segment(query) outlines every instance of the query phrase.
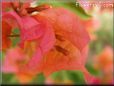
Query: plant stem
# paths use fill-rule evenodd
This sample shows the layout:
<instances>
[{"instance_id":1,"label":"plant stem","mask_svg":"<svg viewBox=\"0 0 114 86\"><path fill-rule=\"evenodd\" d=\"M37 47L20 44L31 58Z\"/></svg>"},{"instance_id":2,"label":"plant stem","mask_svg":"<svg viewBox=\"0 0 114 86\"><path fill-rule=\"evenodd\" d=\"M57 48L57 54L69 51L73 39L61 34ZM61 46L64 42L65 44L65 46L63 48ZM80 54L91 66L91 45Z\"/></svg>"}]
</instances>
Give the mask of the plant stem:
<instances>
[{"instance_id":1,"label":"plant stem","mask_svg":"<svg viewBox=\"0 0 114 86\"><path fill-rule=\"evenodd\" d=\"M8 37L20 37L20 35L19 34L16 34L12 35L8 35Z\"/></svg>"}]
</instances>

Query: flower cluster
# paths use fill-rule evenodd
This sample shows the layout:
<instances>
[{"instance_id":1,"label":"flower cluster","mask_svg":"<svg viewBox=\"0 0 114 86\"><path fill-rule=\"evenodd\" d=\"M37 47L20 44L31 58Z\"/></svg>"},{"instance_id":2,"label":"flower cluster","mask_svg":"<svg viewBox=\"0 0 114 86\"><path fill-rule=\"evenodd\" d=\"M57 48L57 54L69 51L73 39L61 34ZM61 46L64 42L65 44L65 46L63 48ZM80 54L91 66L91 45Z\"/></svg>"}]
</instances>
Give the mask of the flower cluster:
<instances>
[{"instance_id":1,"label":"flower cluster","mask_svg":"<svg viewBox=\"0 0 114 86\"><path fill-rule=\"evenodd\" d=\"M88 49L87 45L90 39L83 22L77 15L66 9L61 7L55 8L51 6L46 4L35 7L30 7L30 3L21 3L21 4L17 2L11 3L13 2L10 2L6 3L1 3L3 4L2 11L2 50L6 53L5 56L3 63L2 70L4 73L14 73L21 83L26 83L33 79L37 74L42 73L47 77L48 76L54 72L62 70L80 70L84 73L85 77L85 80L89 81L93 78L92 77L88 72L85 67L86 59L87 59ZM20 39L19 43L17 43L15 47L11 47L12 43L11 38L14 37L20 37ZM19 34L12 33L12 31L16 28L18 28L20 32Z\"/></svg>"}]
</instances>

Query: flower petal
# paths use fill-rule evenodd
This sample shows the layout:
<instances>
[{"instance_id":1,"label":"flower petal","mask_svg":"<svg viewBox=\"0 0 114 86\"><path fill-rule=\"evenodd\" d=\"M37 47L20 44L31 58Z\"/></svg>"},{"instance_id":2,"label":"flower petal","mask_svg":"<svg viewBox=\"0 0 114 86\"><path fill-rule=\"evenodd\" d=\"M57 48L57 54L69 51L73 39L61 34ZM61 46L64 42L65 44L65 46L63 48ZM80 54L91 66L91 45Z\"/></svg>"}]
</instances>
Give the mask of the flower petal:
<instances>
[{"instance_id":1,"label":"flower petal","mask_svg":"<svg viewBox=\"0 0 114 86\"><path fill-rule=\"evenodd\" d=\"M44 54L48 52L49 52L49 50L53 48L55 41L55 37L54 32L52 28L48 22L46 21L44 17L36 15L36 16L33 17L40 23L39 26L40 28L38 30L40 29L44 31L42 33L44 34L40 37L41 38L36 40L39 40L39 46L36 51L34 55L31 59L29 63L27 65L29 69L30 67L30 70L34 69L32 70L38 70L38 67L40 67L40 63L42 60ZM41 34L40 31L36 34Z\"/></svg>"},{"instance_id":2,"label":"flower petal","mask_svg":"<svg viewBox=\"0 0 114 86\"><path fill-rule=\"evenodd\" d=\"M16 12L11 11L9 12L3 12L2 15L3 13L2 17L4 21L8 23L8 24L12 26L12 28L17 27L19 27L21 30L23 28L23 24L21 18Z\"/></svg>"},{"instance_id":3,"label":"flower petal","mask_svg":"<svg viewBox=\"0 0 114 86\"><path fill-rule=\"evenodd\" d=\"M63 8L58 8L54 9L51 9L43 11L40 13L42 15L49 19L53 25L55 29L55 31L61 30L63 32L64 36L65 37L70 41L80 50L81 50L86 46L89 41L89 36L85 29L85 28L81 19L79 19L76 15L69 11Z\"/></svg>"},{"instance_id":4,"label":"flower petal","mask_svg":"<svg viewBox=\"0 0 114 86\"><path fill-rule=\"evenodd\" d=\"M40 47L41 48L43 52L47 52L48 51L54 46L55 42L55 34L53 29L51 23L48 22L50 21L47 21L45 17L39 15L35 15L37 16L34 16L36 20L40 22L40 24L41 22L44 27L41 28L44 29L44 34L41 40ZM45 45L45 46L44 47L44 45Z\"/></svg>"},{"instance_id":5,"label":"flower petal","mask_svg":"<svg viewBox=\"0 0 114 86\"><path fill-rule=\"evenodd\" d=\"M11 31L11 26L4 21L2 21L2 49L5 50L11 45L11 41L9 37L7 36L10 35Z\"/></svg>"},{"instance_id":6,"label":"flower petal","mask_svg":"<svg viewBox=\"0 0 114 86\"><path fill-rule=\"evenodd\" d=\"M44 74L47 76L54 72L62 70L82 70L83 69L85 65L85 61L87 56L87 51L83 50L83 57L81 54L79 51L80 50L75 49L74 56L70 55L71 56L67 55L69 56L65 56L61 54L60 53L60 52L55 51L57 50L52 51L47 54L46 55L44 59L43 60L44 64L43 62L44 66ZM72 52L71 54L73 54Z\"/></svg>"},{"instance_id":7,"label":"flower petal","mask_svg":"<svg viewBox=\"0 0 114 86\"><path fill-rule=\"evenodd\" d=\"M18 70L18 66L20 66L16 63L19 61L23 60L24 58L22 57L24 57L22 53L19 48L15 48L13 49L9 49L6 54L5 58L3 62L4 62L3 65L2 69L3 67L2 71L6 73L16 73Z\"/></svg>"}]
</instances>

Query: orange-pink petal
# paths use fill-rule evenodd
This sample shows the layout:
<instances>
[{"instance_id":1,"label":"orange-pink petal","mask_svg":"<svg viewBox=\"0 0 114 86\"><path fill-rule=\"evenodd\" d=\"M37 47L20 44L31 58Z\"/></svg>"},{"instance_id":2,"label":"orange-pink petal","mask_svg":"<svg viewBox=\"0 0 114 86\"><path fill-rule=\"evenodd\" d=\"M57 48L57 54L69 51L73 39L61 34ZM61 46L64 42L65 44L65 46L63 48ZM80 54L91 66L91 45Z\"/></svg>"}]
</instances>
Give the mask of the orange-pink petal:
<instances>
[{"instance_id":1,"label":"orange-pink petal","mask_svg":"<svg viewBox=\"0 0 114 86\"><path fill-rule=\"evenodd\" d=\"M81 19L77 16L71 12L63 8L54 8L56 9L52 8L54 9L50 9L43 11L40 13L38 14L45 16L53 25L56 32L59 31L61 31L63 33L64 37L65 37L71 42L80 50L82 50L88 43L90 39L85 27Z\"/></svg>"}]
</instances>

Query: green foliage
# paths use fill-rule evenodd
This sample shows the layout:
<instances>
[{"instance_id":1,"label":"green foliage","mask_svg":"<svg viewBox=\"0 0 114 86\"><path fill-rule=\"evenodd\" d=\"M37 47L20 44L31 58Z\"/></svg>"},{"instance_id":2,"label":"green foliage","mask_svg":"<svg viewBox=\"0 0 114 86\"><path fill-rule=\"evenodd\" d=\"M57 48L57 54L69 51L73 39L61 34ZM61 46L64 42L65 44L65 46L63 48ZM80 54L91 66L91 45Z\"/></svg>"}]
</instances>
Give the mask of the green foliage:
<instances>
[{"instance_id":1,"label":"green foliage","mask_svg":"<svg viewBox=\"0 0 114 86\"><path fill-rule=\"evenodd\" d=\"M39 74L34 78L30 84L44 84L45 78L43 74L41 74L43 73Z\"/></svg>"},{"instance_id":2,"label":"green foliage","mask_svg":"<svg viewBox=\"0 0 114 86\"><path fill-rule=\"evenodd\" d=\"M94 33L97 35L97 39L91 42L90 45L90 47L91 51L90 49L91 52L90 53L98 54L102 51L105 46L110 46L114 48L113 41L113 36L114 38L113 33L113 28L109 26L108 29L102 25L102 27L100 27L100 29ZM106 26L106 25L105 24L105 26Z\"/></svg>"},{"instance_id":3,"label":"green foliage","mask_svg":"<svg viewBox=\"0 0 114 86\"><path fill-rule=\"evenodd\" d=\"M66 80L67 75L66 77L66 72L64 71L59 71L54 73L50 76L55 80L64 81L65 78Z\"/></svg>"},{"instance_id":4,"label":"green foliage","mask_svg":"<svg viewBox=\"0 0 114 86\"><path fill-rule=\"evenodd\" d=\"M13 37L11 38L12 42L12 46L14 46L19 43L20 39L20 37ZM12 31L12 34L16 34L16 35L20 34L20 32L18 28L14 28Z\"/></svg>"},{"instance_id":5,"label":"green foliage","mask_svg":"<svg viewBox=\"0 0 114 86\"><path fill-rule=\"evenodd\" d=\"M69 80L70 81L74 83L71 83L75 85L76 84L85 84L85 82L83 74L81 71L59 71L57 72L56 72L51 75L54 81L56 80L60 81L56 84L66 84L64 82L65 80Z\"/></svg>"},{"instance_id":6,"label":"green foliage","mask_svg":"<svg viewBox=\"0 0 114 86\"><path fill-rule=\"evenodd\" d=\"M85 84L85 82L83 74L81 71L70 71L66 72L68 73L68 78L71 79L74 83L75 84Z\"/></svg>"},{"instance_id":7,"label":"green foliage","mask_svg":"<svg viewBox=\"0 0 114 86\"><path fill-rule=\"evenodd\" d=\"M113 13L112 15L107 12L106 14L106 12L101 15L99 15L99 20L101 25L100 26L96 32L94 33L97 37L97 39L91 42L90 49L91 52L90 53L98 54L102 51L105 46L109 46L114 48L114 44L113 46L114 42L113 44L114 37L113 32L114 29L113 24ZM110 15L112 16L109 16Z\"/></svg>"},{"instance_id":8,"label":"green foliage","mask_svg":"<svg viewBox=\"0 0 114 86\"><path fill-rule=\"evenodd\" d=\"M95 69L90 63L87 63L86 66L87 70L93 75L95 76L99 76L100 75L100 71Z\"/></svg>"},{"instance_id":9,"label":"green foliage","mask_svg":"<svg viewBox=\"0 0 114 86\"><path fill-rule=\"evenodd\" d=\"M2 76L2 84L18 84L18 82L14 74L7 74L3 73Z\"/></svg>"}]
</instances>

